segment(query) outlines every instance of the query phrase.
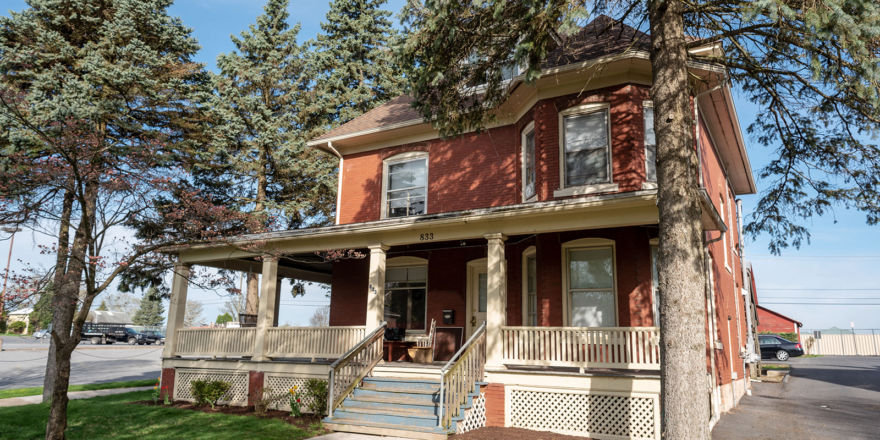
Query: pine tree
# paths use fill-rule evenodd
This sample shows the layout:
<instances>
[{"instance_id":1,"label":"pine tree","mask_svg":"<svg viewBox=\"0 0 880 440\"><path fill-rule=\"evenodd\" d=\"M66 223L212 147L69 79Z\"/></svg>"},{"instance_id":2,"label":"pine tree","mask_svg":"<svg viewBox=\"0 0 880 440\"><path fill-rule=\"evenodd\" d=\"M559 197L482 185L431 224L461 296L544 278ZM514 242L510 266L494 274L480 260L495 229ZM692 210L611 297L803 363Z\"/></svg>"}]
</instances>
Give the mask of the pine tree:
<instances>
[{"instance_id":1,"label":"pine tree","mask_svg":"<svg viewBox=\"0 0 880 440\"><path fill-rule=\"evenodd\" d=\"M319 34L313 43L315 52L311 64L318 74L316 90L317 94L317 113L321 115L321 125L328 129L345 123L401 94L404 86L404 75L392 55L392 49L399 44L400 38L389 19L391 12L379 9L385 0L334 0L324 22L320 23L324 34Z\"/></svg>"},{"instance_id":2,"label":"pine tree","mask_svg":"<svg viewBox=\"0 0 880 440\"><path fill-rule=\"evenodd\" d=\"M241 208L265 214L266 218L274 217L280 219L282 227L291 228L329 224L335 208L337 159L304 145L315 133L308 114L300 110L309 106L310 89L313 79L307 68L307 49L296 42L300 26L288 27L288 0L269 0L257 22L232 40L237 51L217 56L217 63L220 73L214 77L216 93L211 107L216 120L223 122L216 126L215 142L219 149L218 158L226 163L224 180L236 183L233 187L245 189L238 197Z\"/></svg>"},{"instance_id":3,"label":"pine tree","mask_svg":"<svg viewBox=\"0 0 880 440\"><path fill-rule=\"evenodd\" d=\"M29 318L34 326L39 329L47 329L52 320L53 312L52 307L51 294L53 290L52 286L48 286L40 293L40 297L34 307L34 311L31 313Z\"/></svg>"},{"instance_id":4,"label":"pine tree","mask_svg":"<svg viewBox=\"0 0 880 440\"><path fill-rule=\"evenodd\" d=\"M143 295L139 308L133 318L133 323L137 325L152 326L161 326L164 322L164 317L165 309L161 298L157 289L152 288Z\"/></svg>"},{"instance_id":5,"label":"pine tree","mask_svg":"<svg viewBox=\"0 0 880 440\"><path fill-rule=\"evenodd\" d=\"M108 311L108 307L105 301L103 299L96 311Z\"/></svg>"}]
</instances>

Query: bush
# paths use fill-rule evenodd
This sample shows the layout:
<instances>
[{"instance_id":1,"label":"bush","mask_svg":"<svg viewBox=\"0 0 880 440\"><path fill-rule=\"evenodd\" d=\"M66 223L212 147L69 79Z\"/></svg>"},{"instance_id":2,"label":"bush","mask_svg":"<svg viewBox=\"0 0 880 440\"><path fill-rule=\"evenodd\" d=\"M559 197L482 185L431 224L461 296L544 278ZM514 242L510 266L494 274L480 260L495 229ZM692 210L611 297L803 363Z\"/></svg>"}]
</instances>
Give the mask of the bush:
<instances>
[{"instance_id":1,"label":"bush","mask_svg":"<svg viewBox=\"0 0 880 440\"><path fill-rule=\"evenodd\" d=\"M218 401L225 396L231 387L230 382L218 381L206 381L198 380L191 382L191 390L192 394L196 399L196 404L210 404L213 409Z\"/></svg>"},{"instance_id":2,"label":"bush","mask_svg":"<svg viewBox=\"0 0 880 440\"><path fill-rule=\"evenodd\" d=\"M24 332L27 327L26 323L24 322L18 321L9 325L8 327L10 331L20 334Z\"/></svg>"},{"instance_id":3,"label":"bush","mask_svg":"<svg viewBox=\"0 0 880 440\"><path fill-rule=\"evenodd\" d=\"M310 412L317 416L322 416L327 409L329 392L327 381L312 378L307 380L304 386L306 395L308 399L308 408Z\"/></svg>"},{"instance_id":4,"label":"bush","mask_svg":"<svg viewBox=\"0 0 880 440\"><path fill-rule=\"evenodd\" d=\"M254 402L254 406L255 414L259 417L263 417L270 407L282 399L286 397L286 394L281 394L273 395L273 389L269 387L262 387L254 390L249 393L250 400Z\"/></svg>"}]
</instances>

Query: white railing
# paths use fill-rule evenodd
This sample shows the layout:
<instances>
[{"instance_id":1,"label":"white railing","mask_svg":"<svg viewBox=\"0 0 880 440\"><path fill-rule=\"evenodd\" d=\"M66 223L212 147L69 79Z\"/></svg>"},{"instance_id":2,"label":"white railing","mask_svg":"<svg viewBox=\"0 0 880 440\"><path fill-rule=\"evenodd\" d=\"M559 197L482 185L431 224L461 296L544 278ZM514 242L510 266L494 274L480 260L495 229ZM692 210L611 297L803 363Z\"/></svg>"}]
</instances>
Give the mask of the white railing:
<instances>
[{"instance_id":1,"label":"white railing","mask_svg":"<svg viewBox=\"0 0 880 440\"><path fill-rule=\"evenodd\" d=\"M328 416L332 416L334 410L341 404L344 399L374 367L378 362L382 360L384 336L387 322L382 322L379 326L356 345L331 365L329 376Z\"/></svg>"},{"instance_id":2,"label":"white railing","mask_svg":"<svg viewBox=\"0 0 880 440\"><path fill-rule=\"evenodd\" d=\"M175 337L178 338L176 356L253 356L257 332L257 328L219 328L215 329L178 329Z\"/></svg>"},{"instance_id":3,"label":"white railing","mask_svg":"<svg viewBox=\"0 0 880 440\"><path fill-rule=\"evenodd\" d=\"M365 326L350 326L348 327L295 327L269 328L266 335L269 357L333 358L340 357L364 338Z\"/></svg>"},{"instance_id":4,"label":"white railing","mask_svg":"<svg viewBox=\"0 0 880 440\"><path fill-rule=\"evenodd\" d=\"M474 393L476 383L484 380L486 357L486 322L484 321L465 344L441 370L438 423L439 428L449 428L451 424L451 419L458 416L461 410L461 406L465 403L470 393Z\"/></svg>"},{"instance_id":5,"label":"white railing","mask_svg":"<svg viewBox=\"0 0 880 440\"><path fill-rule=\"evenodd\" d=\"M507 364L576 367L587 368L591 367L660 370L659 338L659 327L612 327L604 328L582 327L523 327L503 326L502 330L503 340L503 362Z\"/></svg>"}]
</instances>

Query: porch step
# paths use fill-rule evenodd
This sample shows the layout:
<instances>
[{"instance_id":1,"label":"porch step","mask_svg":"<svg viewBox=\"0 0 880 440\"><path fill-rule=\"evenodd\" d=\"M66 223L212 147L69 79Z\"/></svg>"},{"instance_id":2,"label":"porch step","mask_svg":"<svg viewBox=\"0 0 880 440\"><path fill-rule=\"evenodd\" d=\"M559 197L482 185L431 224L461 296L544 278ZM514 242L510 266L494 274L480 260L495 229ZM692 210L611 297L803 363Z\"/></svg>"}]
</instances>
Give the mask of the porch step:
<instances>
[{"instance_id":1,"label":"porch step","mask_svg":"<svg viewBox=\"0 0 880 440\"><path fill-rule=\"evenodd\" d=\"M336 431L362 433L430 440L445 439L447 435L455 432L458 420L454 420L449 430L438 429L439 395L439 381L421 379L381 377L368 377L347 396L331 416L324 419L324 423L327 428Z\"/></svg>"},{"instance_id":2,"label":"porch step","mask_svg":"<svg viewBox=\"0 0 880 440\"><path fill-rule=\"evenodd\" d=\"M441 375L441 367L428 364L423 366L410 366L402 367L390 363L383 365L377 365L372 372L372 377L381 377L398 379L431 380L439 382Z\"/></svg>"}]
</instances>

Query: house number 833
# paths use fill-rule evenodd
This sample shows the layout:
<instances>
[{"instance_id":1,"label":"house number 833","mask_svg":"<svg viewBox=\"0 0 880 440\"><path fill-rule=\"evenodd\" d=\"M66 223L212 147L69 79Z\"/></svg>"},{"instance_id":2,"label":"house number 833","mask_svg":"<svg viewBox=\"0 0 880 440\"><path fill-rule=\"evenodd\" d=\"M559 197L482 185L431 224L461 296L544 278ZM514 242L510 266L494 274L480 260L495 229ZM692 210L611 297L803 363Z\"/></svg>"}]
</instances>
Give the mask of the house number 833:
<instances>
[{"instance_id":1,"label":"house number 833","mask_svg":"<svg viewBox=\"0 0 880 440\"><path fill-rule=\"evenodd\" d=\"M434 239L434 234L432 233L423 233L425 234L420 234L420 241L429 241Z\"/></svg>"}]
</instances>

